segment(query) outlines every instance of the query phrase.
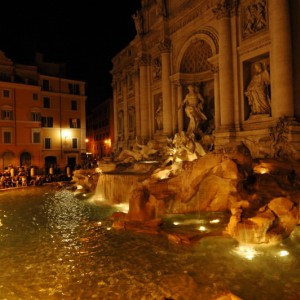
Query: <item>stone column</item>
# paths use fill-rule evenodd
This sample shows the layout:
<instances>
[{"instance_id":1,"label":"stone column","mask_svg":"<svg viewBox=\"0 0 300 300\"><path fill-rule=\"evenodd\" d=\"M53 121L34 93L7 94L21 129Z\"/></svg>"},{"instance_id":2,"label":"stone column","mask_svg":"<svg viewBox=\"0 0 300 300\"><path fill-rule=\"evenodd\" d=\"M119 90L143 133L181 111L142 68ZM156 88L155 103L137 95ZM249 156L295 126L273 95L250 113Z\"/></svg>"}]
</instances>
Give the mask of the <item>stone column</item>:
<instances>
[{"instance_id":1,"label":"stone column","mask_svg":"<svg viewBox=\"0 0 300 300\"><path fill-rule=\"evenodd\" d=\"M117 94L116 83L113 83L113 98L114 106L113 104L114 114L114 135L115 139L114 143L114 147L117 151L118 147L118 113L117 98Z\"/></svg>"},{"instance_id":2,"label":"stone column","mask_svg":"<svg viewBox=\"0 0 300 300\"><path fill-rule=\"evenodd\" d=\"M177 85L177 104L176 109L177 109L178 127L178 132L181 133L179 132L183 131L183 108L182 108L178 110L178 108L182 103L183 99L182 92L182 86L181 82L178 82Z\"/></svg>"},{"instance_id":3,"label":"stone column","mask_svg":"<svg viewBox=\"0 0 300 300\"><path fill-rule=\"evenodd\" d=\"M177 105L177 89L176 85L173 84L175 83L171 83L171 99L172 117L172 134L178 132L178 128Z\"/></svg>"},{"instance_id":4,"label":"stone column","mask_svg":"<svg viewBox=\"0 0 300 300\"><path fill-rule=\"evenodd\" d=\"M126 143L128 142L128 138L129 134L128 129L128 113L127 88L126 71L123 75L122 82L122 96L123 102L124 120L124 139Z\"/></svg>"},{"instance_id":5,"label":"stone column","mask_svg":"<svg viewBox=\"0 0 300 300\"><path fill-rule=\"evenodd\" d=\"M139 80L139 76L138 67L136 64L135 69L134 84L135 102L135 119L136 135L137 137L141 136L141 124L140 105L140 97Z\"/></svg>"},{"instance_id":6,"label":"stone column","mask_svg":"<svg viewBox=\"0 0 300 300\"><path fill-rule=\"evenodd\" d=\"M269 20L270 24L271 46L270 57L271 65L270 69L271 87L271 94L272 116L276 118L283 116L294 117L293 94L293 75L291 33L289 13L289 1L285 0L276 0L269 4Z\"/></svg>"},{"instance_id":7,"label":"stone column","mask_svg":"<svg viewBox=\"0 0 300 300\"><path fill-rule=\"evenodd\" d=\"M215 67L214 69L213 67L214 77L214 120L215 130L218 130L220 126L220 102L219 83L219 68Z\"/></svg>"},{"instance_id":8,"label":"stone column","mask_svg":"<svg viewBox=\"0 0 300 300\"><path fill-rule=\"evenodd\" d=\"M144 56L140 58L140 108L141 132L141 136L142 140L147 140L149 137L150 132L149 123L149 112L148 107L149 109L148 92L148 77L147 66L149 65L149 61L148 57Z\"/></svg>"},{"instance_id":9,"label":"stone column","mask_svg":"<svg viewBox=\"0 0 300 300\"><path fill-rule=\"evenodd\" d=\"M219 84L220 100L220 130L225 131L229 131L233 130L234 126L234 97L233 74L232 42L231 31L231 20L230 15L231 3L229 0L225 1L220 1L219 5L215 8L213 10L218 20L219 38L219 78L220 86Z\"/></svg>"},{"instance_id":10,"label":"stone column","mask_svg":"<svg viewBox=\"0 0 300 300\"><path fill-rule=\"evenodd\" d=\"M300 49L300 39L295 37L299 36L298 35L300 30L300 19L295 17L294 18L294 23L293 27L297 30L293 30L293 34L292 39L294 44L293 45L293 57L294 75L293 73L294 83L293 82L294 90L293 92L294 96L294 113L295 117L299 118L300 116L300 85L298 84L300 81L300 70L298 66L300 66L300 55L299 57ZM296 1L291 1L290 4L290 10L292 17L300 14L300 0Z\"/></svg>"},{"instance_id":11,"label":"stone column","mask_svg":"<svg viewBox=\"0 0 300 300\"><path fill-rule=\"evenodd\" d=\"M172 130L172 110L171 93L170 72L170 41L166 39L166 40L161 41L160 46L161 55L162 63L162 87L163 109L163 130L164 134L168 135L171 134Z\"/></svg>"}]
</instances>

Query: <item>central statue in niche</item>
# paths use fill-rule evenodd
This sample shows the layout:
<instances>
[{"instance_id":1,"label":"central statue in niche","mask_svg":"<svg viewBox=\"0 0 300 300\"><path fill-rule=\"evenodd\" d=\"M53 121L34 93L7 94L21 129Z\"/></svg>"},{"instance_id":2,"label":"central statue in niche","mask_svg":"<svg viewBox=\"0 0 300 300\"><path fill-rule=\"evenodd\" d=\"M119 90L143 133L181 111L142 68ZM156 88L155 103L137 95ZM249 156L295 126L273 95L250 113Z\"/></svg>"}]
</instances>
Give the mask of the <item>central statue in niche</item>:
<instances>
[{"instance_id":1,"label":"central statue in niche","mask_svg":"<svg viewBox=\"0 0 300 300\"><path fill-rule=\"evenodd\" d=\"M206 116L203 112L204 103L204 99L202 95L200 93L197 88L190 84L187 88L188 88L188 92L180 106L179 105L178 110L182 108L185 104L185 111L186 115L189 119L189 123L187 129L187 134L190 135L195 134L202 133L200 127L199 127L202 122L207 120Z\"/></svg>"}]
</instances>

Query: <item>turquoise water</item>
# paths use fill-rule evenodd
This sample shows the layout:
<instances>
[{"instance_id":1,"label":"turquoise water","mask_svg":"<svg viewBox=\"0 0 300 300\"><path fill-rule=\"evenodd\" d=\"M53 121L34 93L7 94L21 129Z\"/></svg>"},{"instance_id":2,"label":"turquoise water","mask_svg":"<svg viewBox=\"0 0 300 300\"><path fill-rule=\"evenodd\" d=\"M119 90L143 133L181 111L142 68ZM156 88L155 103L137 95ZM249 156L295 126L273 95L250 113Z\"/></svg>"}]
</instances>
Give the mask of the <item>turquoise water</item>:
<instances>
[{"instance_id":1,"label":"turquoise water","mask_svg":"<svg viewBox=\"0 0 300 300\"><path fill-rule=\"evenodd\" d=\"M164 230L168 232L196 232L213 234L190 245L179 245L169 241L166 235L156 235L112 229L112 221L110 216L120 208L92 202L93 195L77 194L67 190L48 187L36 187L24 189L0 192L0 299L44 299L162 299L190 300L199 299L212 299L216 296L229 291L242 299L269 299L292 300L300 299L300 228L297 227L291 237L279 245L268 247L246 247L227 237L218 235L225 227L228 220L226 215L213 213L199 214L195 216L169 216L164 222Z\"/></svg>"}]
</instances>

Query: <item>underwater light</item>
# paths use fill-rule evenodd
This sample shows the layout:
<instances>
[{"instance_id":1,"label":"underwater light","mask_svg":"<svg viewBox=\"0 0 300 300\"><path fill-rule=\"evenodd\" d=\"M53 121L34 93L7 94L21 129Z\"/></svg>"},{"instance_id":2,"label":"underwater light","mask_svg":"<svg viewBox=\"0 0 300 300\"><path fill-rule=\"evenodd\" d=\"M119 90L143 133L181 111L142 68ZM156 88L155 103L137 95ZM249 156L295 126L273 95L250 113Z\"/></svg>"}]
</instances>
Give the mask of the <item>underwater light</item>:
<instances>
[{"instance_id":1,"label":"underwater light","mask_svg":"<svg viewBox=\"0 0 300 300\"><path fill-rule=\"evenodd\" d=\"M215 219L208 222L212 223L219 223L220 221L220 219Z\"/></svg>"},{"instance_id":2,"label":"underwater light","mask_svg":"<svg viewBox=\"0 0 300 300\"><path fill-rule=\"evenodd\" d=\"M201 231L206 231L206 227L204 226L200 226L199 229Z\"/></svg>"},{"instance_id":3,"label":"underwater light","mask_svg":"<svg viewBox=\"0 0 300 300\"><path fill-rule=\"evenodd\" d=\"M281 250L280 252L279 250L279 256L284 257L284 256L288 256L289 254L289 252L285 250Z\"/></svg>"},{"instance_id":4,"label":"underwater light","mask_svg":"<svg viewBox=\"0 0 300 300\"><path fill-rule=\"evenodd\" d=\"M122 212L127 213L129 210L129 203L118 203L120 204L115 204L114 207L116 207Z\"/></svg>"}]
</instances>

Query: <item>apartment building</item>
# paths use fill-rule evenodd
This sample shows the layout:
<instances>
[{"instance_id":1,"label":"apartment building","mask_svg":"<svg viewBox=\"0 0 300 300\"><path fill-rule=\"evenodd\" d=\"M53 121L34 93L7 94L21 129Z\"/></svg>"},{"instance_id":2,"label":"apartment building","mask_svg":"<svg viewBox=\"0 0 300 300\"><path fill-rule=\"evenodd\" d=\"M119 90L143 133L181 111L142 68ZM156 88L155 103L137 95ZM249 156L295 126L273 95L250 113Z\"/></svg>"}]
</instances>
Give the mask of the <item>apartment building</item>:
<instances>
[{"instance_id":1,"label":"apartment building","mask_svg":"<svg viewBox=\"0 0 300 300\"><path fill-rule=\"evenodd\" d=\"M12 167L16 168L21 167L31 168L36 167L47 172L55 170L63 170L67 165L72 168L81 164L85 156L86 148L85 138L86 138L85 82L66 78L65 65L61 64L44 62L41 54L36 55L36 65L27 65L17 64L7 57L4 52L0 51L0 133L0 170Z\"/></svg>"},{"instance_id":2,"label":"apartment building","mask_svg":"<svg viewBox=\"0 0 300 300\"><path fill-rule=\"evenodd\" d=\"M91 160L95 160L97 161L105 157L109 157L113 151L112 146L114 143L114 129L113 100L110 98L99 103L87 117L87 138L86 143L87 151Z\"/></svg>"}]
</instances>

